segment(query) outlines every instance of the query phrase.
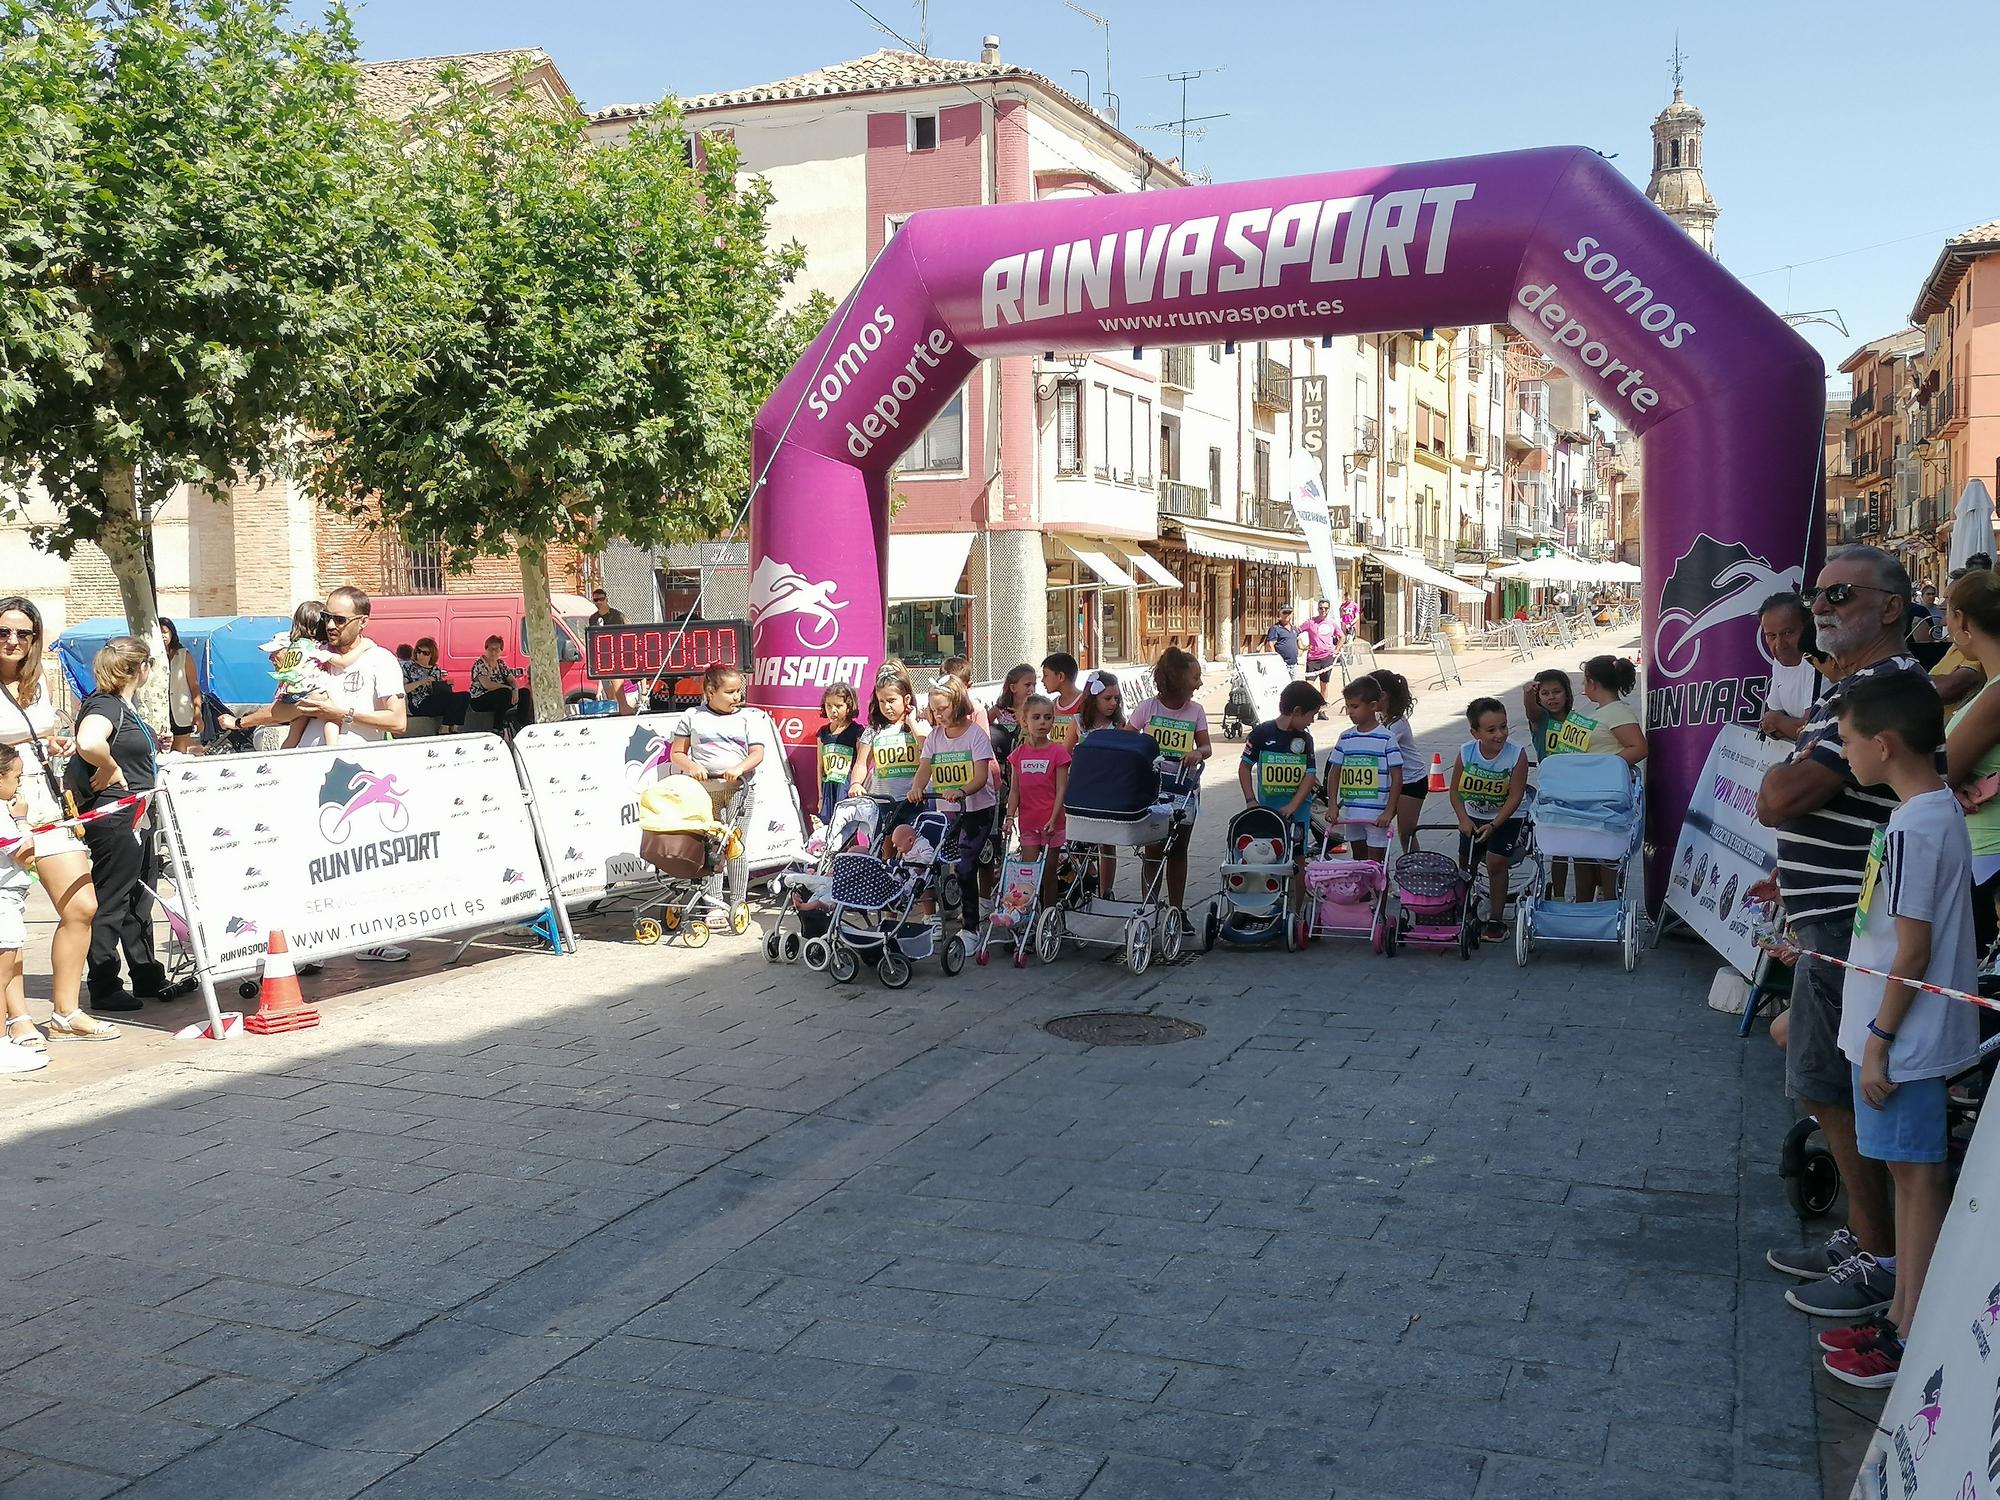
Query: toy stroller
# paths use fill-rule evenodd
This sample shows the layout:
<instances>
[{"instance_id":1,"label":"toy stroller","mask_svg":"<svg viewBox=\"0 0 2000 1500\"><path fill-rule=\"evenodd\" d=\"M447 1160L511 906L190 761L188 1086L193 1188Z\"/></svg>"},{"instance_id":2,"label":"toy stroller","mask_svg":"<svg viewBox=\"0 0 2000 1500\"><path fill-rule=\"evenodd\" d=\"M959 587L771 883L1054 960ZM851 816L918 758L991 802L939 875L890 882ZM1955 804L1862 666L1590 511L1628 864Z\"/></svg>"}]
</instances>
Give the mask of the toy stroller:
<instances>
[{"instance_id":1,"label":"toy stroller","mask_svg":"<svg viewBox=\"0 0 2000 1500\"><path fill-rule=\"evenodd\" d=\"M1391 869L1397 915L1392 927L1391 952L1398 943L1443 951L1456 951L1467 961L1478 944L1475 891L1482 883L1484 855L1477 844L1472 854L1473 870L1459 866L1455 857L1436 849L1414 848L1396 859ZM1419 826L1418 843L1426 832L1458 836L1458 829L1451 825Z\"/></svg>"},{"instance_id":2,"label":"toy stroller","mask_svg":"<svg viewBox=\"0 0 2000 1500\"><path fill-rule=\"evenodd\" d=\"M1245 808L1231 819L1226 831L1227 861L1222 868L1221 915L1211 912L1209 940L1219 937L1236 945L1251 946L1263 944L1285 934L1288 944L1296 947L1297 929L1290 923L1296 908L1291 833L1279 811L1259 805Z\"/></svg>"},{"instance_id":3,"label":"toy stroller","mask_svg":"<svg viewBox=\"0 0 2000 1500\"><path fill-rule=\"evenodd\" d=\"M1058 956L1062 933L1060 924L1043 911L1040 889L1051 850L1043 845L1032 860L1021 856L1018 851L1002 860L996 902L976 947L976 962L981 966L988 964L990 947L997 941L1012 942L1014 967L1025 968L1031 947L1045 964Z\"/></svg>"},{"instance_id":4,"label":"toy stroller","mask_svg":"<svg viewBox=\"0 0 2000 1500\"><path fill-rule=\"evenodd\" d=\"M823 967L826 954L824 945L812 947L810 956L819 960L817 966L810 961L807 951L812 939L824 937L830 925L832 861L842 852L873 847L882 821L882 803L868 796L852 796L835 803L830 821L809 846L808 857L778 876L773 884L782 902L777 921L765 935L764 952L767 962L795 962L807 958L809 967Z\"/></svg>"},{"instance_id":5,"label":"toy stroller","mask_svg":"<svg viewBox=\"0 0 2000 1500\"><path fill-rule=\"evenodd\" d=\"M1538 943L1554 941L1618 944L1626 971L1636 966L1642 936L1636 865L1643 834L1643 784L1639 775L1619 756L1581 753L1551 756L1541 765L1535 806L1529 825L1534 837L1537 874L1531 891L1519 901L1515 931L1517 964L1525 966ZM1587 902L1538 897L1534 892L1548 888L1550 859L1601 863L1607 867L1609 895ZM1697 887L1704 871L1697 866Z\"/></svg>"},{"instance_id":6,"label":"toy stroller","mask_svg":"<svg viewBox=\"0 0 2000 1500\"><path fill-rule=\"evenodd\" d=\"M648 945L660 942L666 933L676 933L687 947L702 947L709 939L708 916L718 913L726 915L733 933L746 932L750 921L747 903L732 907L709 892L706 882L741 852L741 836L734 825L716 820L708 792L695 777L676 775L665 778L640 793L640 856L657 869L663 881L657 897L636 909L633 929L635 941ZM729 810L733 818L738 810L734 804ZM658 910L658 918L646 914Z\"/></svg>"},{"instance_id":7,"label":"toy stroller","mask_svg":"<svg viewBox=\"0 0 2000 1500\"><path fill-rule=\"evenodd\" d=\"M932 890L941 856L937 851L949 824L940 814L919 814L912 828L914 838L909 855L896 855L891 828L877 848L839 853L832 860L827 894L831 904L826 935L805 941L803 957L810 968L823 969L839 984L854 979L863 960L874 961L878 977L888 988L901 989L910 984L914 963L937 955L946 974L955 976L964 967L967 951L964 935L955 935L940 948L938 920L915 913L919 900Z\"/></svg>"},{"instance_id":8,"label":"toy stroller","mask_svg":"<svg viewBox=\"0 0 2000 1500\"><path fill-rule=\"evenodd\" d=\"M1305 897L1286 931L1287 951L1300 950L1316 936L1368 936L1374 952L1393 956L1396 950L1396 932L1390 906L1390 886L1383 864L1377 860L1325 857L1332 840L1330 829L1322 848L1322 857L1308 863L1304 875Z\"/></svg>"}]
</instances>

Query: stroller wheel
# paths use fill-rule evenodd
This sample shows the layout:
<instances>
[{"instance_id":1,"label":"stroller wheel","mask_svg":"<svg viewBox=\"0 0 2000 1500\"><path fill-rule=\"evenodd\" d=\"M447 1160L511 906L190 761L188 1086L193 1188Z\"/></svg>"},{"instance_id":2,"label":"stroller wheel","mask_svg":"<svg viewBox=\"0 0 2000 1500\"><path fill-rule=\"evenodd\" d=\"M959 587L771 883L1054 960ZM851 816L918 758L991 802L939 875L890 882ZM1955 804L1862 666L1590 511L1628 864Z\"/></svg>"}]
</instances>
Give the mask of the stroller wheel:
<instances>
[{"instance_id":1,"label":"stroller wheel","mask_svg":"<svg viewBox=\"0 0 2000 1500\"><path fill-rule=\"evenodd\" d=\"M748 930L751 921L749 905L745 902L737 904L730 912L731 929L734 934L740 936Z\"/></svg>"},{"instance_id":2,"label":"stroller wheel","mask_svg":"<svg viewBox=\"0 0 2000 1500\"><path fill-rule=\"evenodd\" d=\"M912 967L908 960L893 952L885 952L877 964L877 975L887 988L900 990L909 984L912 976Z\"/></svg>"},{"instance_id":3,"label":"stroller wheel","mask_svg":"<svg viewBox=\"0 0 2000 1500\"><path fill-rule=\"evenodd\" d=\"M1463 961L1470 961L1472 951L1477 942L1476 929L1469 919L1461 922L1458 940L1458 952Z\"/></svg>"},{"instance_id":4,"label":"stroller wheel","mask_svg":"<svg viewBox=\"0 0 2000 1500\"><path fill-rule=\"evenodd\" d=\"M1013 958L1014 967L1018 969L1025 969L1028 964L1028 954L1026 948L1022 946L1017 946Z\"/></svg>"},{"instance_id":5,"label":"stroller wheel","mask_svg":"<svg viewBox=\"0 0 2000 1500\"><path fill-rule=\"evenodd\" d=\"M1533 950L1533 942L1531 932L1530 909L1525 903L1517 912L1515 932L1515 956L1518 967L1525 967Z\"/></svg>"},{"instance_id":6,"label":"stroller wheel","mask_svg":"<svg viewBox=\"0 0 2000 1500\"><path fill-rule=\"evenodd\" d=\"M1185 952L1188 929L1184 913L1178 907L1169 907L1161 919L1158 942L1158 955L1161 961L1170 964L1178 963Z\"/></svg>"},{"instance_id":7,"label":"stroller wheel","mask_svg":"<svg viewBox=\"0 0 2000 1500\"><path fill-rule=\"evenodd\" d=\"M1786 1179L1787 1195L1794 1209L1801 1217L1816 1218L1831 1213L1841 1190L1841 1175L1831 1152L1824 1145L1811 1144L1805 1147L1798 1173Z\"/></svg>"},{"instance_id":8,"label":"stroller wheel","mask_svg":"<svg viewBox=\"0 0 2000 1500\"><path fill-rule=\"evenodd\" d=\"M681 931L681 939L685 945L691 948L699 948L704 946L710 941L711 933L705 921L697 919L683 924Z\"/></svg>"},{"instance_id":9,"label":"stroller wheel","mask_svg":"<svg viewBox=\"0 0 2000 1500\"><path fill-rule=\"evenodd\" d=\"M1621 920L1621 942L1623 967L1627 973L1635 970L1639 953L1639 918L1636 909L1627 909Z\"/></svg>"},{"instance_id":10,"label":"stroller wheel","mask_svg":"<svg viewBox=\"0 0 2000 1500\"><path fill-rule=\"evenodd\" d=\"M644 945L652 945L661 942L663 931L661 922L652 918L641 918L634 922L633 935L635 941Z\"/></svg>"},{"instance_id":11,"label":"stroller wheel","mask_svg":"<svg viewBox=\"0 0 2000 1500\"><path fill-rule=\"evenodd\" d=\"M962 905L962 894L956 879L947 879L939 882L939 899L942 909L947 912L958 912Z\"/></svg>"},{"instance_id":12,"label":"stroller wheel","mask_svg":"<svg viewBox=\"0 0 2000 1500\"><path fill-rule=\"evenodd\" d=\"M1203 941L1203 951L1208 952L1213 950L1218 940L1221 923L1219 908L1212 904L1208 910L1204 926Z\"/></svg>"},{"instance_id":13,"label":"stroller wheel","mask_svg":"<svg viewBox=\"0 0 2000 1500\"><path fill-rule=\"evenodd\" d=\"M676 931L683 923L683 913L679 907L668 906L661 912L660 923L666 931Z\"/></svg>"},{"instance_id":14,"label":"stroller wheel","mask_svg":"<svg viewBox=\"0 0 2000 1500\"><path fill-rule=\"evenodd\" d=\"M809 970L820 972L827 970L831 953L830 945L822 936L804 940L801 952L802 961Z\"/></svg>"},{"instance_id":15,"label":"stroller wheel","mask_svg":"<svg viewBox=\"0 0 2000 1500\"><path fill-rule=\"evenodd\" d=\"M844 983L852 981L858 972L859 960L851 949L843 945L832 948L825 971L837 982Z\"/></svg>"},{"instance_id":16,"label":"stroller wheel","mask_svg":"<svg viewBox=\"0 0 2000 1500\"><path fill-rule=\"evenodd\" d=\"M1044 964L1051 964L1059 957L1063 935L1062 915L1059 908L1051 908L1044 911L1035 929L1034 942L1036 958Z\"/></svg>"},{"instance_id":17,"label":"stroller wheel","mask_svg":"<svg viewBox=\"0 0 2000 1500\"><path fill-rule=\"evenodd\" d=\"M766 962L776 963L782 961L782 952L783 934L775 930L766 935L763 946Z\"/></svg>"},{"instance_id":18,"label":"stroller wheel","mask_svg":"<svg viewBox=\"0 0 2000 1500\"><path fill-rule=\"evenodd\" d=\"M1151 923L1144 918L1136 918L1127 929L1126 958L1128 969L1135 977L1143 974L1150 965L1152 954L1153 931Z\"/></svg>"},{"instance_id":19,"label":"stroller wheel","mask_svg":"<svg viewBox=\"0 0 2000 1500\"><path fill-rule=\"evenodd\" d=\"M967 957L966 946L962 935L953 937L944 945L940 955L941 966L946 975L953 976L961 972L965 965Z\"/></svg>"},{"instance_id":20,"label":"stroller wheel","mask_svg":"<svg viewBox=\"0 0 2000 1500\"><path fill-rule=\"evenodd\" d=\"M261 983L256 980L247 979L239 982L237 992L240 998L247 1001L258 998L261 991Z\"/></svg>"},{"instance_id":21,"label":"stroller wheel","mask_svg":"<svg viewBox=\"0 0 2000 1500\"><path fill-rule=\"evenodd\" d=\"M785 931L782 935L780 950L781 960L788 963L799 961L802 953L803 942L799 934Z\"/></svg>"}]
</instances>

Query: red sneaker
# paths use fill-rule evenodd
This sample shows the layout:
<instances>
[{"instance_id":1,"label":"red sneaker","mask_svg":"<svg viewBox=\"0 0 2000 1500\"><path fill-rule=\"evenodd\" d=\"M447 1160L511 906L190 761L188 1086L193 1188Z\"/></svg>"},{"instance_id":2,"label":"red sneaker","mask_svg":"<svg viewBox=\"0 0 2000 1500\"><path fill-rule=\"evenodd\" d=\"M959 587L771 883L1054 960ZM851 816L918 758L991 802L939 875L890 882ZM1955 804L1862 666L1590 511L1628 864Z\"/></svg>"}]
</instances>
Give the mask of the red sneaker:
<instances>
[{"instance_id":1,"label":"red sneaker","mask_svg":"<svg viewBox=\"0 0 2000 1500\"><path fill-rule=\"evenodd\" d=\"M1858 1349L1825 1354L1822 1363L1829 1373L1845 1383L1864 1389L1883 1389L1894 1385L1903 1352L1902 1342L1892 1336L1884 1336Z\"/></svg>"},{"instance_id":2,"label":"red sneaker","mask_svg":"<svg viewBox=\"0 0 2000 1500\"><path fill-rule=\"evenodd\" d=\"M1818 1345L1825 1353L1856 1351L1877 1340L1885 1333L1894 1333L1892 1325L1882 1316L1874 1316L1852 1326L1827 1329L1818 1334Z\"/></svg>"}]
</instances>

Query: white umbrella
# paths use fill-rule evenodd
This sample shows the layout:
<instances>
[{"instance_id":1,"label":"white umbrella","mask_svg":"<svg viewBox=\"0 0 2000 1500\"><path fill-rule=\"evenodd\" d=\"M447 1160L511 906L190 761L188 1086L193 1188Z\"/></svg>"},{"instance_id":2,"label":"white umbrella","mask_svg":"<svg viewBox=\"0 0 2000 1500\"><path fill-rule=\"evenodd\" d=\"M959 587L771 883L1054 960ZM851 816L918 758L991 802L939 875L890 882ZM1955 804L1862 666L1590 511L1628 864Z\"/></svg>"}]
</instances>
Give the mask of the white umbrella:
<instances>
[{"instance_id":1,"label":"white umbrella","mask_svg":"<svg viewBox=\"0 0 2000 1500\"><path fill-rule=\"evenodd\" d=\"M1581 569L1588 566L1571 559L1554 557L1525 558L1492 570L1488 576L1492 578L1533 582L1559 582L1574 581L1587 576Z\"/></svg>"},{"instance_id":2,"label":"white umbrella","mask_svg":"<svg viewBox=\"0 0 2000 1500\"><path fill-rule=\"evenodd\" d=\"M1994 503L1982 480L1972 479L1965 485L1954 513L1949 551L1949 568L1955 570L1965 567L1969 558L1976 553L1982 553L1992 560L1995 550L1994 523Z\"/></svg>"},{"instance_id":3,"label":"white umbrella","mask_svg":"<svg viewBox=\"0 0 2000 1500\"><path fill-rule=\"evenodd\" d=\"M1642 581L1642 573L1639 567L1623 561L1614 561L1604 565L1604 578L1606 582L1629 583Z\"/></svg>"}]
</instances>

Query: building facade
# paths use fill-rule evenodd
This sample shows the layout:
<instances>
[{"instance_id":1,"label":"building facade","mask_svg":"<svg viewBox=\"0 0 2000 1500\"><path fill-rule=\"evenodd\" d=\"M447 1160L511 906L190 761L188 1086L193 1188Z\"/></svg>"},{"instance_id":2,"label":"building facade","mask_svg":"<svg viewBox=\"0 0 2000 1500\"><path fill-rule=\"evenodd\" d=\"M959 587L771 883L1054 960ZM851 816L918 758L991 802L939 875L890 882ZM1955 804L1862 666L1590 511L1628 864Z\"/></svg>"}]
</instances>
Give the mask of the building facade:
<instances>
[{"instance_id":1,"label":"building facade","mask_svg":"<svg viewBox=\"0 0 2000 1500\"><path fill-rule=\"evenodd\" d=\"M1981 481L1991 496L2000 497L1995 461L2000 458L2000 222L1994 220L1948 239L1924 282L1910 318L1921 330L1921 344L1912 361L1912 400L1909 440L1918 475L1916 509L1921 524L1946 537L1959 498L1970 481Z\"/></svg>"}]
</instances>

